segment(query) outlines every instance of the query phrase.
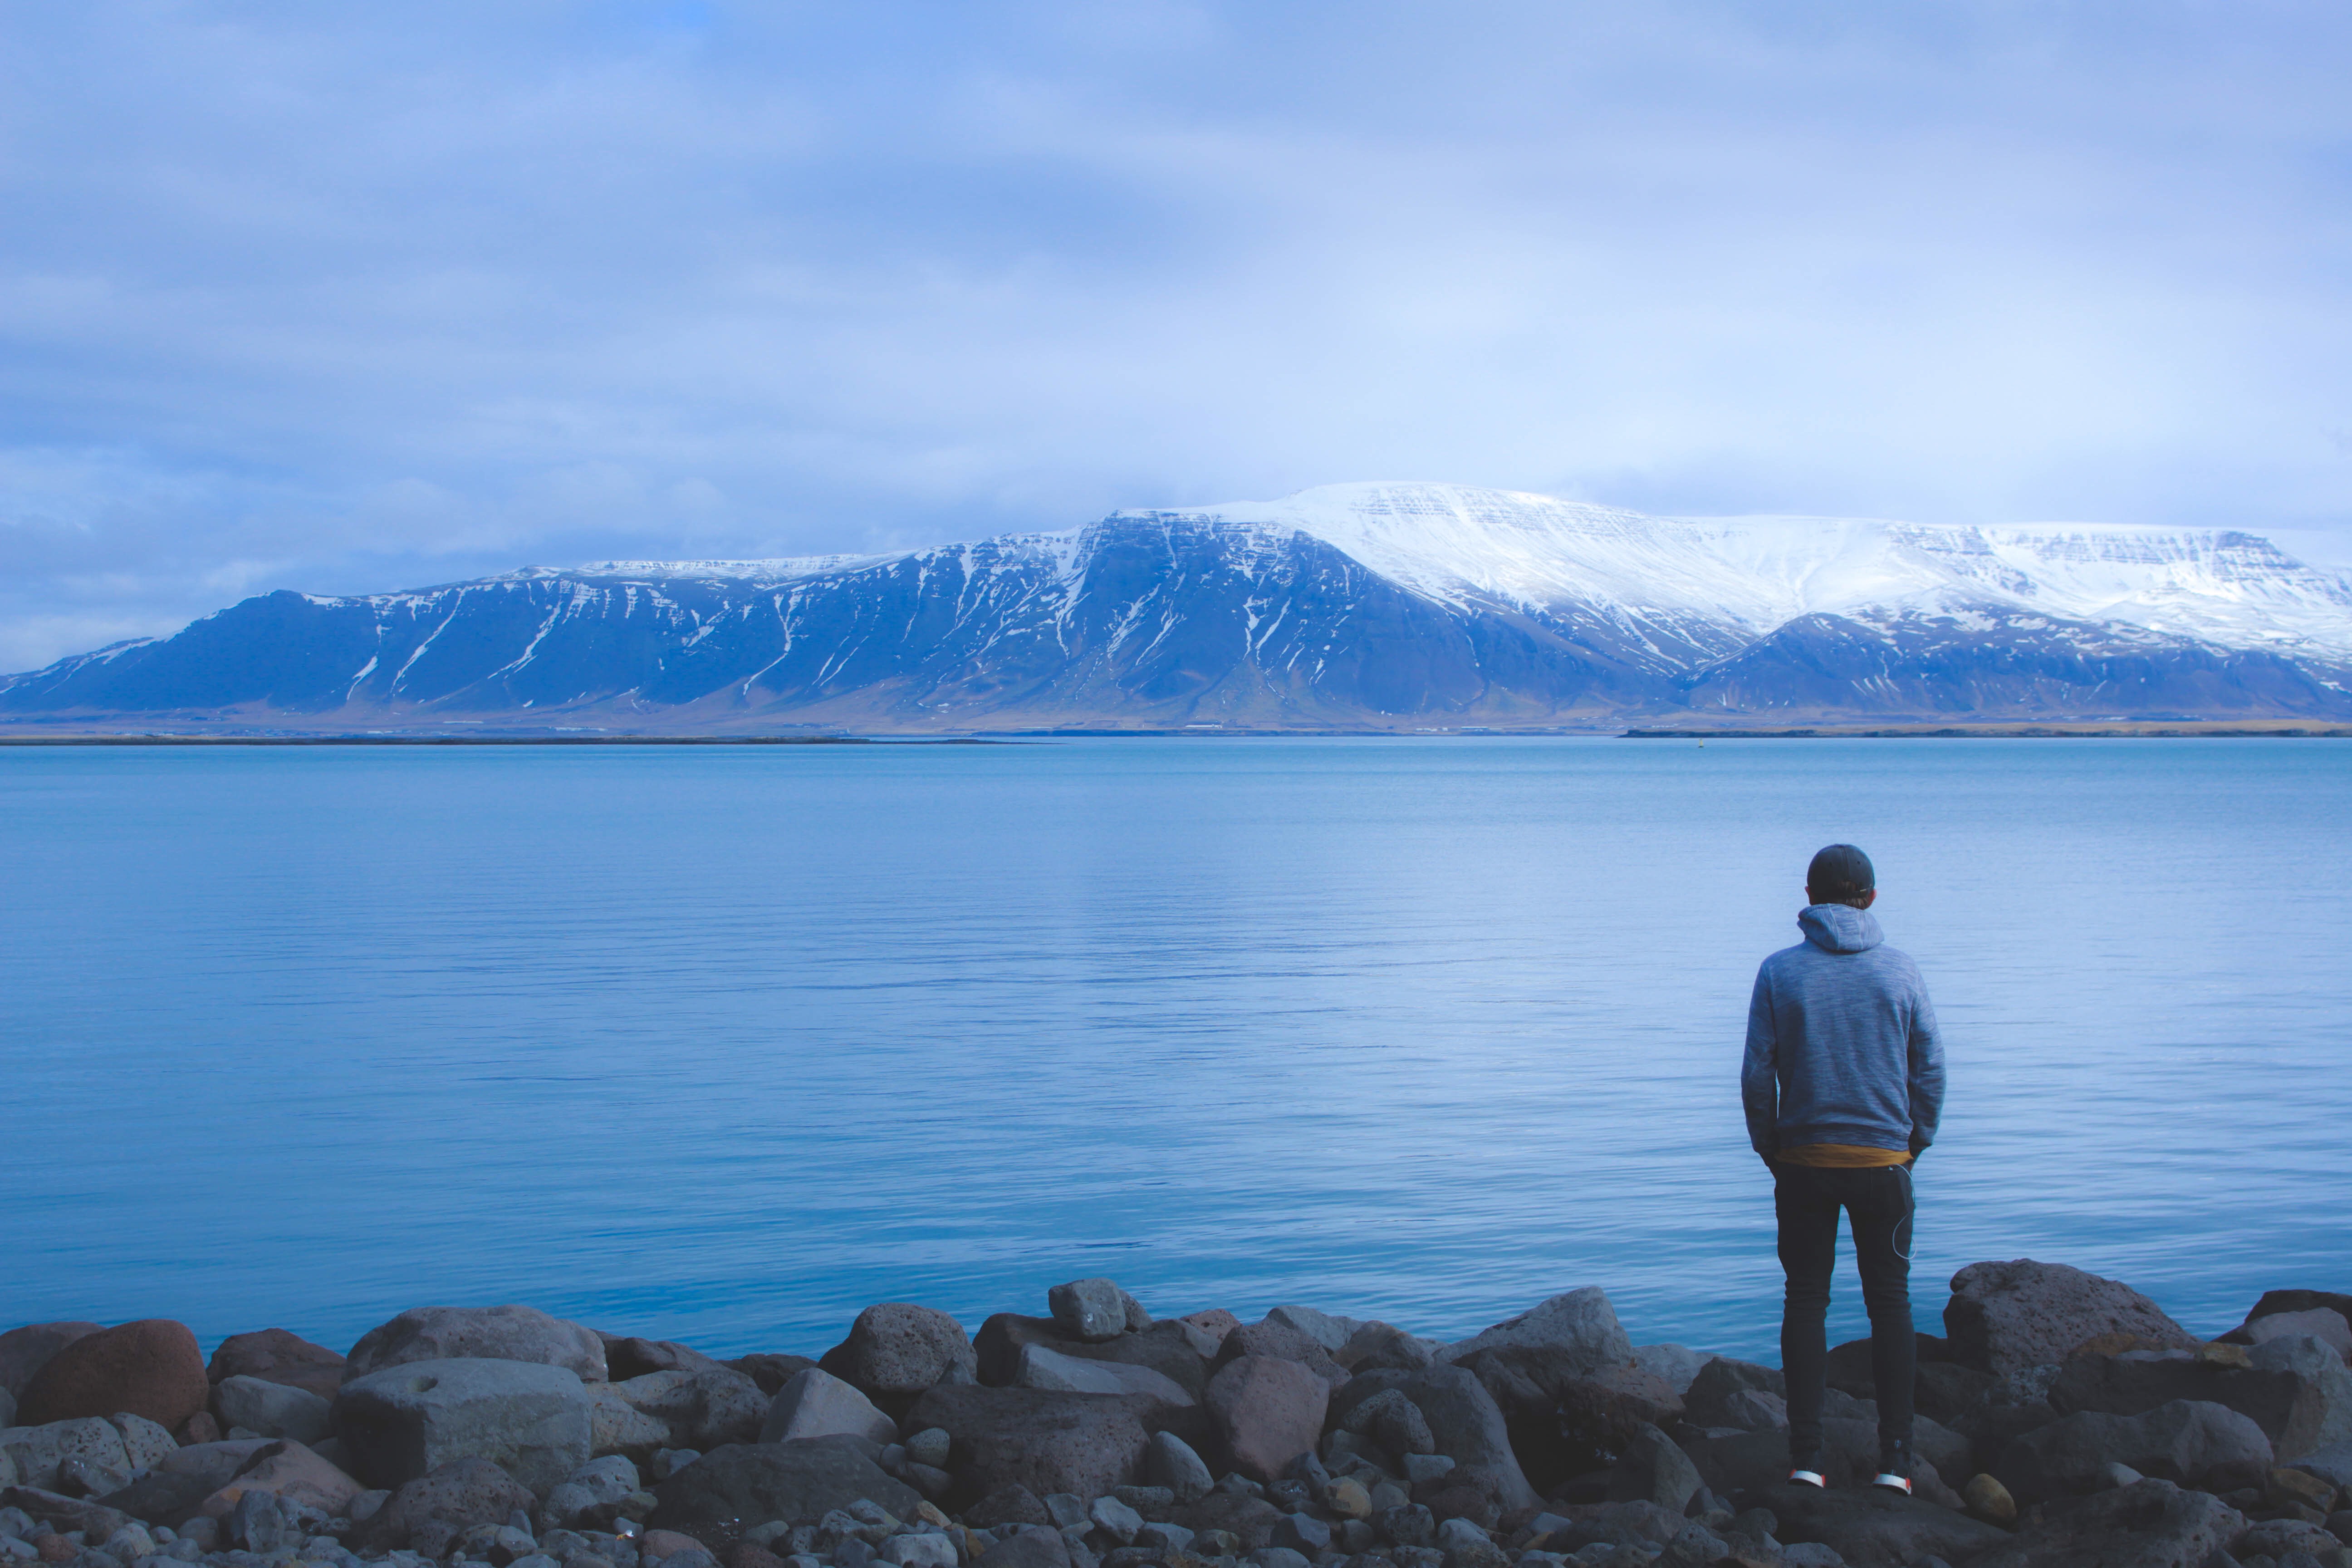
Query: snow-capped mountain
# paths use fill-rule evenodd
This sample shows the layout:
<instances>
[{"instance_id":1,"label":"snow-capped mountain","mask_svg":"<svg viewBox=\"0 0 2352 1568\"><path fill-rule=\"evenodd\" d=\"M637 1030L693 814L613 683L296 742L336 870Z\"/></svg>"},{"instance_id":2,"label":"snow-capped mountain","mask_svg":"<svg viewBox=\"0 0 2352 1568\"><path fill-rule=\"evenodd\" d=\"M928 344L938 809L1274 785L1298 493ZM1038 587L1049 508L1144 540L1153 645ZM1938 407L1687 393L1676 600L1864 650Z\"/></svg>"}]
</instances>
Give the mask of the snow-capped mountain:
<instances>
[{"instance_id":1,"label":"snow-capped mountain","mask_svg":"<svg viewBox=\"0 0 2352 1568\"><path fill-rule=\"evenodd\" d=\"M20 721L165 713L294 714L355 727L495 716L646 728L754 728L785 722L915 729L1086 723L1327 727L1580 724L1675 713L1769 718L2352 717L2352 578L2304 565L2253 534L2055 525L1976 529L1797 517L1663 518L1523 493L1430 484L1349 484L1213 509L1121 511L1085 527L888 554L749 562L612 562L352 599L276 593L226 609L167 639L121 645L0 681L0 711Z\"/></svg>"}]
</instances>

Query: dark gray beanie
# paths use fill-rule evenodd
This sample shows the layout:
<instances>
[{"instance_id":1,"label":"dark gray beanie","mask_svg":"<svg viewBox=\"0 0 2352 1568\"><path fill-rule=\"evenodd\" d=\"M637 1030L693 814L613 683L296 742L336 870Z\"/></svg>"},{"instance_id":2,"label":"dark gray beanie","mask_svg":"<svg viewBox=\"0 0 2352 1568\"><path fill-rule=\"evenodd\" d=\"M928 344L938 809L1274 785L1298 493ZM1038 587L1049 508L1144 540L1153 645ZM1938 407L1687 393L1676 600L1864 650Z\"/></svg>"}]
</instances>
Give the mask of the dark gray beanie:
<instances>
[{"instance_id":1,"label":"dark gray beanie","mask_svg":"<svg viewBox=\"0 0 2352 1568\"><path fill-rule=\"evenodd\" d=\"M1810 894L1818 902L1843 902L1874 889L1874 869L1867 856L1860 848L1849 844L1832 844L1818 851L1810 864L1806 882Z\"/></svg>"}]
</instances>

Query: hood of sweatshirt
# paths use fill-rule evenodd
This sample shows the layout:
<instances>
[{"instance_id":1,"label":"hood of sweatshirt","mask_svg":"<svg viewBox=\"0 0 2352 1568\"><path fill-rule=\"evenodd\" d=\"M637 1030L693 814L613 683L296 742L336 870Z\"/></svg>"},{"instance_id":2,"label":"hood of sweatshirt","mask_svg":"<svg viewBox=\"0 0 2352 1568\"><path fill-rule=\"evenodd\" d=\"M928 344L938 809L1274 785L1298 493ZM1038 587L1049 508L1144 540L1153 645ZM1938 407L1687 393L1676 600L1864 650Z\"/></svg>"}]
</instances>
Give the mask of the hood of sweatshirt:
<instances>
[{"instance_id":1,"label":"hood of sweatshirt","mask_svg":"<svg viewBox=\"0 0 2352 1568\"><path fill-rule=\"evenodd\" d=\"M1807 907L1799 915L1799 924L1807 941L1828 952L1847 955L1867 951L1884 943L1884 934L1877 921L1868 911L1843 904L1819 904Z\"/></svg>"}]
</instances>

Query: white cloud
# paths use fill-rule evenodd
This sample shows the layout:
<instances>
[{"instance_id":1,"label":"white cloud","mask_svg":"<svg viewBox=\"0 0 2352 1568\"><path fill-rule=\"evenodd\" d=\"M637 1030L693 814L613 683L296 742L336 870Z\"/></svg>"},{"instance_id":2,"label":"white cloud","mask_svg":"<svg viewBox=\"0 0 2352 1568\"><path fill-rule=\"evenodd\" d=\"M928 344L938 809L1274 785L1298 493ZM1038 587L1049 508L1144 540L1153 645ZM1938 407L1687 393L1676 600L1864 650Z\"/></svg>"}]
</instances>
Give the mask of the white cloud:
<instances>
[{"instance_id":1,"label":"white cloud","mask_svg":"<svg viewBox=\"0 0 2352 1568\"><path fill-rule=\"evenodd\" d=\"M1552 489L1664 510L1862 512L1954 520L2064 516L2284 530L2325 545L2352 525L2345 142L2352 113L2335 77L2352 24L2324 5L1584 5L1314 0L1297 5L886 0L857 7L419 3L376 12L271 3L96 0L14 14L0 51L0 664L71 651L98 625L161 630L215 605L226 582L344 592L594 556L853 549L1074 521L1118 505L1234 500L1349 477L1422 477Z\"/></svg>"}]
</instances>

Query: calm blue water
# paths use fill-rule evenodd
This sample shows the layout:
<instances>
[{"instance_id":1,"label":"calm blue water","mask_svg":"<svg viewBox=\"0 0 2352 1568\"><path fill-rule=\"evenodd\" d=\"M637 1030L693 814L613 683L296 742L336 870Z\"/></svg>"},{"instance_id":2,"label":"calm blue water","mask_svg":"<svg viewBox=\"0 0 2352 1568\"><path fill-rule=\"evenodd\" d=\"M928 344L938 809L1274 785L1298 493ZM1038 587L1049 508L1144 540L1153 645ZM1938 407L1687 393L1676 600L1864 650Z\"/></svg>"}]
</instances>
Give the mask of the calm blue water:
<instances>
[{"instance_id":1,"label":"calm blue water","mask_svg":"<svg viewBox=\"0 0 2352 1568\"><path fill-rule=\"evenodd\" d=\"M1778 1288L1767 1176L1744 1146L1735 1071L1755 963L1794 939L1801 867L1821 842L1850 837L1877 858L1889 936L1922 962L1948 1034L1952 1081L1943 1141L1921 1167L1916 1295L1932 1316L1952 1270L1977 1258L2038 1256L2129 1279L2203 1332L2220 1331L2270 1285L2351 1288L2352 745L2336 742L1659 742L1125 740L959 748L16 750L0 752L1 1321L176 1316L205 1338L278 1324L338 1347L407 1305L510 1301L722 1352L823 1349L873 1300L1038 1311L1052 1282L1108 1273L1160 1312L1302 1301L1453 1336L1579 1284L1607 1286L1633 1335L1774 1358ZM1834 1327L1862 1331L1849 1272Z\"/></svg>"}]
</instances>

